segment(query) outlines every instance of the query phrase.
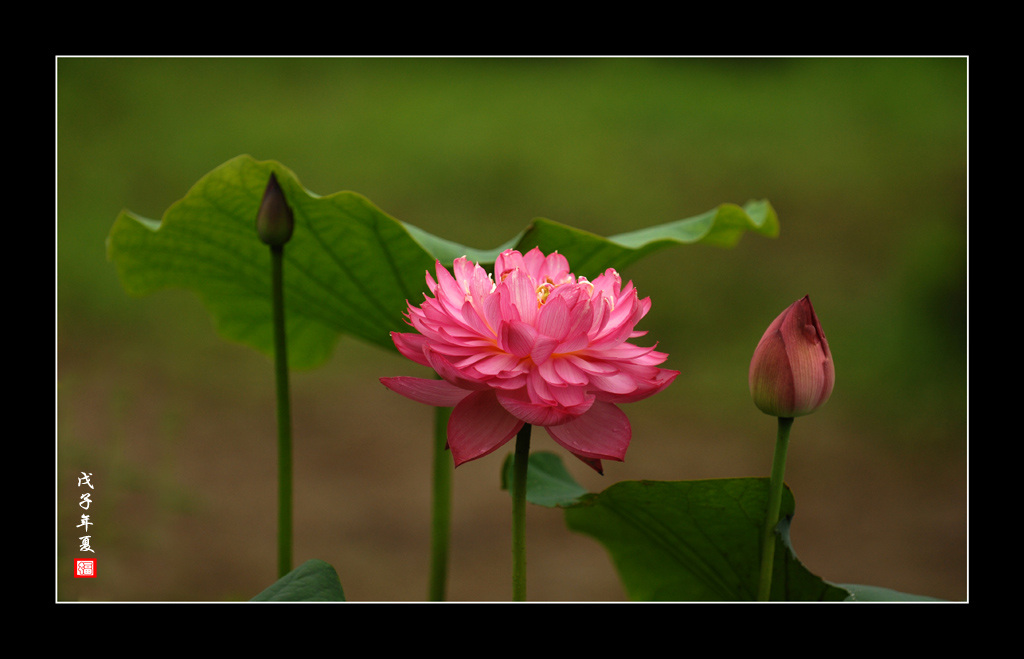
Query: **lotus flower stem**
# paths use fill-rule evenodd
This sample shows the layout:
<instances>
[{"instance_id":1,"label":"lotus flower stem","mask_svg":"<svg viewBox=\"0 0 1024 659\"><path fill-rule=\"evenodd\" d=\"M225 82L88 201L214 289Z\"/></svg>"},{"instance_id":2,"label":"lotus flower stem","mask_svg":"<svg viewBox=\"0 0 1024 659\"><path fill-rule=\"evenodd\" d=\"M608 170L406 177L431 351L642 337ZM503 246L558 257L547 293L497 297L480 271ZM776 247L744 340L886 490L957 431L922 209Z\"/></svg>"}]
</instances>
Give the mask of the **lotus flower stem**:
<instances>
[{"instance_id":1,"label":"lotus flower stem","mask_svg":"<svg viewBox=\"0 0 1024 659\"><path fill-rule=\"evenodd\" d=\"M294 216L275 174L271 173L256 217L255 228L259 240L270 247L272 279L271 289L274 336L275 372L277 403L278 437L278 570L279 579L292 570L292 468L291 421L283 285L283 247L290 239L294 230Z\"/></svg>"},{"instance_id":2,"label":"lotus flower stem","mask_svg":"<svg viewBox=\"0 0 1024 659\"><path fill-rule=\"evenodd\" d=\"M513 601L526 601L526 540L525 536L526 510L526 490L529 454L532 424L527 423L517 432L512 489L512 533L513 555Z\"/></svg>"},{"instance_id":3,"label":"lotus flower stem","mask_svg":"<svg viewBox=\"0 0 1024 659\"><path fill-rule=\"evenodd\" d=\"M758 595L758 601L769 601L770 597L776 539L775 531L779 518L790 432L794 419L790 417L779 417L777 440L775 448L770 483L769 495L764 530L762 540L762 556Z\"/></svg>"},{"instance_id":4,"label":"lotus flower stem","mask_svg":"<svg viewBox=\"0 0 1024 659\"><path fill-rule=\"evenodd\" d=\"M273 315L275 350L275 371L277 402L278 438L278 577L282 577L292 571L292 437L288 369L283 292L283 245L271 245Z\"/></svg>"},{"instance_id":5,"label":"lotus flower stem","mask_svg":"<svg viewBox=\"0 0 1024 659\"><path fill-rule=\"evenodd\" d=\"M451 511L451 488L453 467L451 458L446 453L447 427L452 409L438 406L435 410L434 437L432 523L430 571L428 597L429 601L444 601L446 597Z\"/></svg>"}]
</instances>

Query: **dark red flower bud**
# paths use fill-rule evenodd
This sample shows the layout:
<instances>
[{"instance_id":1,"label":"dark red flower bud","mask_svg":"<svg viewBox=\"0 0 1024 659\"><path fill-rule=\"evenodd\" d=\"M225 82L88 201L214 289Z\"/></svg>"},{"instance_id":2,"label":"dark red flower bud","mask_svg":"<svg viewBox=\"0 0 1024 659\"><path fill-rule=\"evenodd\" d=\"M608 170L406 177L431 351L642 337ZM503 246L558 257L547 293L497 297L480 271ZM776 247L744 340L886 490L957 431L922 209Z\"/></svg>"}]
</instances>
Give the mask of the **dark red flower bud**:
<instances>
[{"instance_id":1,"label":"dark red flower bud","mask_svg":"<svg viewBox=\"0 0 1024 659\"><path fill-rule=\"evenodd\" d=\"M285 199L284 194L274 174L271 173L258 213L256 222L257 232L261 241L272 246L278 246L283 245L289 241L293 232L294 222L293 214Z\"/></svg>"}]
</instances>

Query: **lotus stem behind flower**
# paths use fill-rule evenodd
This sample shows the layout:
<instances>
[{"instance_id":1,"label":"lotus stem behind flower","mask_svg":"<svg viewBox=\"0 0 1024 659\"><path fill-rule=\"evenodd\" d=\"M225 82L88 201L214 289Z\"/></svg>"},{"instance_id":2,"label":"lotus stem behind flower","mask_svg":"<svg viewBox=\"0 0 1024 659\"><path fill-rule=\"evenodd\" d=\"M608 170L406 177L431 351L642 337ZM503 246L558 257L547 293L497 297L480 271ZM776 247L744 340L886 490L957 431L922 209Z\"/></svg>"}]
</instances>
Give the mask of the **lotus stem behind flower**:
<instances>
[{"instance_id":1,"label":"lotus stem behind flower","mask_svg":"<svg viewBox=\"0 0 1024 659\"><path fill-rule=\"evenodd\" d=\"M556 252L546 256L537 247L524 255L508 249L495 260L494 279L479 265L461 257L453 262L454 275L437 262L436 279L427 273L426 280L431 293L419 307L409 304L408 322L418 333L391 333L397 349L409 359L435 370L442 380L407 377L380 378L386 387L415 401L435 406L454 406L448 427L448 441L456 466L491 453L512 438L527 423L544 427L555 441L600 472L602 459L622 461L631 438L630 422L617 405L640 400L666 389L680 372L658 367L669 355L627 342L646 333L633 330L651 307L650 298L640 299L630 281L624 288L617 272L611 268L591 282L570 272L567 259Z\"/></svg>"}]
</instances>

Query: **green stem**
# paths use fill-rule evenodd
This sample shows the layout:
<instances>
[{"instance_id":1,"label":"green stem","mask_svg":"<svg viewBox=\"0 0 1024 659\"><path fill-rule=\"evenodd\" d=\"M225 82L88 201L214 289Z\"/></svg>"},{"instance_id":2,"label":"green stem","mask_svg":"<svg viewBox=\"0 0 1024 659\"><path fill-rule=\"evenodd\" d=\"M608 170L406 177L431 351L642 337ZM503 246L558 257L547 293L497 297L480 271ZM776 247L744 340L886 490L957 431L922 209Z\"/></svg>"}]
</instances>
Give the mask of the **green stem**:
<instances>
[{"instance_id":1,"label":"green stem","mask_svg":"<svg viewBox=\"0 0 1024 659\"><path fill-rule=\"evenodd\" d=\"M526 544L525 533L526 511L526 488L531 432L532 426L527 422L517 434L512 489L512 533L513 555L513 572L512 576L514 601L526 601Z\"/></svg>"},{"instance_id":2,"label":"green stem","mask_svg":"<svg viewBox=\"0 0 1024 659\"><path fill-rule=\"evenodd\" d=\"M279 579L292 570L292 461L290 404L283 290L283 246L271 246L273 315L275 350L275 369L278 429L278 571Z\"/></svg>"},{"instance_id":3,"label":"green stem","mask_svg":"<svg viewBox=\"0 0 1024 659\"><path fill-rule=\"evenodd\" d=\"M451 408L437 407L435 411L434 435L432 525L430 569L428 596L429 601L445 601L446 595L451 511L451 487L453 467L451 458L446 451L448 420L452 412Z\"/></svg>"},{"instance_id":4,"label":"green stem","mask_svg":"<svg viewBox=\"0 0 1024 659\"><path fill-rule=\"evenodd\" d=\"M778 523L783 487L786 461L790 432L794 418L779 417L777 440L775 448L772 468L768 503L762 540L762 555L758 596L758 601L769 601L770 597L776 539L775 529Z\"/></svg>"}]
</instances>

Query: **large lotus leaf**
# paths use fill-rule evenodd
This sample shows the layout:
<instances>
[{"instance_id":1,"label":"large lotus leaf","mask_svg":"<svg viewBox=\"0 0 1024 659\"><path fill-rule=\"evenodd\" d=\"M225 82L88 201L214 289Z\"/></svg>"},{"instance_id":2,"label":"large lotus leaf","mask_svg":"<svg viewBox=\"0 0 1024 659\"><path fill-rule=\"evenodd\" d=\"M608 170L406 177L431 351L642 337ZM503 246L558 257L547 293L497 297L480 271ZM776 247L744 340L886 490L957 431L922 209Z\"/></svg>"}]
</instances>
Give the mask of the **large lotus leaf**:
<instances>
[{"instance_id":1,"label":"large lotus leaf","mask_svg":"<svg viewBox=\"0 0 1024 659\"><path fill-rule=\"evenodd\" d=\"M547 253L556 250L566 256L575 275L593 278L610 268L621 269L651 253L675 245L702 243L725 247L734 247L744 232L750 230L771 237L777 237L779 230L777 215L768 200L750 201L742 208L734 204L724 204L699 216L604 238L585 231L543 218L537 218L517 236L493 250L476 250L437 237L410 225L404 226L443 263L450 264L456 257L465 256L478 263L489 264L505 249L514 248L524 253L537 246Z\"/></svg>"},{"instance_id":2,"label":"large lotus leaf","mask_svg":"<svg viewBox=\"0 0 1024 659\"><path fill-rule=\"evenodd\" d=\"M181 287L197 292L207 305L221 334L272 355L273 344L270 303L270 253L254 232L256 214L271 172L275 173L295 216L295 231L284 252L285 303L289 359L292 366L313 366L326 361L341 331L384 347L392 346L388 331L404 327L402 316L406 299L417 300L425 287L423 273L435 262L399 223L358 194L347 191L321 198L303 189L294 174L276 162L258 162L245 155L229 161L201 179L183 199L170 206L159 224L123 211L117 219L108 240L108 256L117 266L123 285L132 294L146 294L165 287Z\"/></svg>"},{"instance_id":3,"label":"large lotus leaf","mask_svg":"<svg viewBox=\"0 0 1024 659\"><path fill-rule=\"evenodd\" d=\"M269 249L258 240L253 223L270 173L274 172L295 215L295 233L285 249L285 296L289 363L294 367L313 367L327 360L340 333L346 333L387 349L394 349L388 333L406 328L403 317L407 300L417 303L426 289L424 274L439 260L446 265L463 255L489 265L504 248L516 247L524 251L538 246L546 253L557 250L568 257L576 274L593 277L610 267L621 268L653 251L675 244L702 243L731 246L746 229L773 236L779 231L775 214L768 202L752 202L744 209L727 203L698 217L606 238L543 219L534 220L520 235L492 250L476 250L437 237L392 218L360 194L345 191L322 197L305 190L293 173L279 163L239 155L206 175L179 201L170 207L159 222L122 210L108 238L108 257L117 267L123 285L131 294L146 294L169 286L193 290L203 298L221 335L272 355Z\"/></svg>"},{"instance_id":4,"label":"large lotus leaf","mask_svg":"<svg viewBox=\"0 0 1024 659\"><path fill-rule=\"evenodd\" d=\"M834 584L838 587L847 590L850 594L845 600L849 602L942 602L947 600L905 593L881 587L850 584Z\"/></svg>"},{"instance_id":5,"label":"large lotus leaf","mask_svg":"<svg viewBox=\"0 0 1024 659\"><path fill-rule=\"evenodd\" d=\"M635 481L619 483L566 510L566 519L570 529L593 536L607 548L631 599L646 601L745 601L756 600L760 561L760 542L768 492L768 479L744 479L669 482ZM800 601L843 600L849 593L828 584L808 571L788 548L788 523L782 523L776 553L772 591L772 600ZM781 515L784 521L794 513L794 500L788 489L784 492Z\"/></svg>"},{"instance_id":6,"label":"large lotus leaf","mask_svg":"<svg viewBox=\"0 0 1024 659\"><path fill-rule=\"evenodd\" d=\"M559 456L539 451L529 456L526 500L538 505L564 508L568 528L595 537L607 550L631 599L642 601L746 601L756 599L760 567L760 545L769 484L768 479L745 478L671 482L637 481L620 482L597 494L587 494L565 469ZM872 586L832 584L809 572L798 559L790 539L790 526L796 506L790 489L784 489L774 565L772 601L925 601L933 599ZM503 467L503 484L511 478L511 455Z\"/></svg>"},{"instance_id":7,"label":"large lotus leaf","mask_svg":"<svg viewBox=\"0 0 1024 659\"><path fill-rule=\"evenodd\" d=\"M522 252L539 245L546 253L555 248L567 258L575 274L594 278L609 268L622 269L649 254L670 246L700 243L726 247L733 247L747 229L767 236L777 237L779 229L776 213L768 201L750 201L743 207L732 204L723 204L712 210L695 217L604 238L581 230L541 218L534 221L515 244Z\"/></svg>"},{"instance_id":8,"label":"large lotus leaf","mask_svg":"<svg viewBox=\"0 0 1024 659\"><path fill-rule=\"evenodd\" d=\"M340 602L346 601L342 585L335 569L328 562L312 558L287 574L256 596L250 601L261 602L304 601L309 602L335 601Z\"/></svg>"}]
</instances>

